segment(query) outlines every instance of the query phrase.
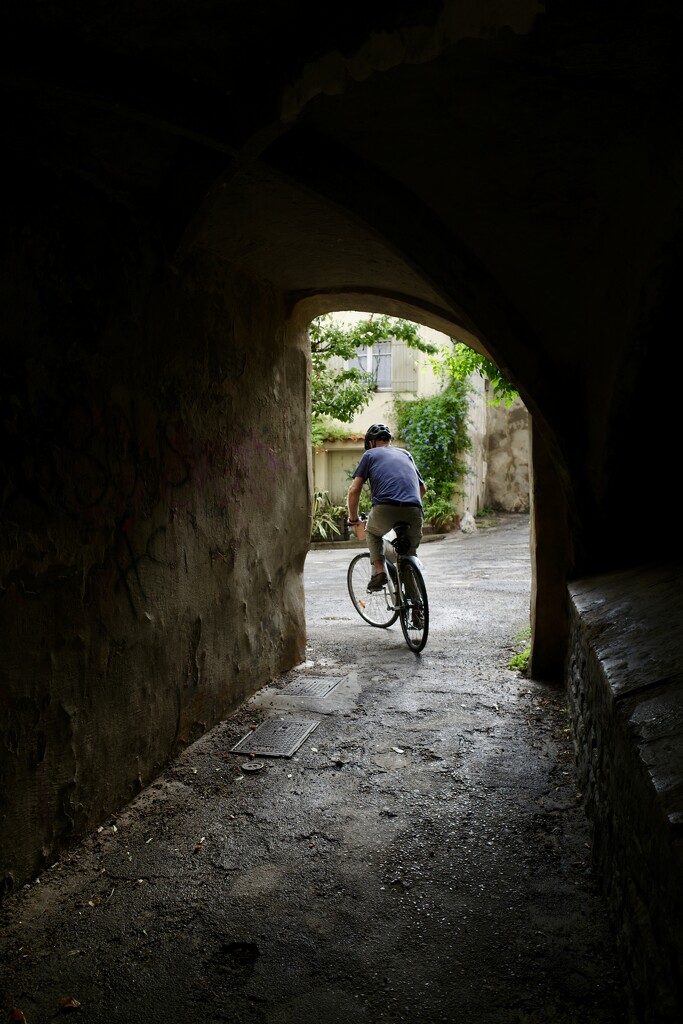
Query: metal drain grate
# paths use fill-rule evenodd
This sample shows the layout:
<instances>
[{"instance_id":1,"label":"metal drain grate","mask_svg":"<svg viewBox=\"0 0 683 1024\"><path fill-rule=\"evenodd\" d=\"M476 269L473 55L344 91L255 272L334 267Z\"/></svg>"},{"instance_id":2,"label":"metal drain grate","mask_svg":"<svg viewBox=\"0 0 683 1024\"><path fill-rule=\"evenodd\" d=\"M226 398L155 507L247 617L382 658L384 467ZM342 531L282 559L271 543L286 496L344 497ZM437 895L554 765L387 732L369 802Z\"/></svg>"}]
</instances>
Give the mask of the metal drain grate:
<instances>
[{"instance_id":1,"label":"metal drain grate","mask_svg":"<svg viewBox=\"0 0 683 1024\"><path fill-rule=\"evenodd\" d=\"M264 722L242 739L231 749L232 753L258 754L263 756L284 757L291 757L307 737L318 726L319 721L286 718L288 719L271 719Z\"/></svg>"},{"instance_id":2,"label":"metal drain grate","mask_svg":"<svg viewBox=\"0 0 683 1024\"><path fill-rule=\"evenodd\" d=\"M296 679L283 688L283 694L297 696L307 696L324 697L341 681L341 677L336 678L312 677Z\"/></svg>"}]
</instances>

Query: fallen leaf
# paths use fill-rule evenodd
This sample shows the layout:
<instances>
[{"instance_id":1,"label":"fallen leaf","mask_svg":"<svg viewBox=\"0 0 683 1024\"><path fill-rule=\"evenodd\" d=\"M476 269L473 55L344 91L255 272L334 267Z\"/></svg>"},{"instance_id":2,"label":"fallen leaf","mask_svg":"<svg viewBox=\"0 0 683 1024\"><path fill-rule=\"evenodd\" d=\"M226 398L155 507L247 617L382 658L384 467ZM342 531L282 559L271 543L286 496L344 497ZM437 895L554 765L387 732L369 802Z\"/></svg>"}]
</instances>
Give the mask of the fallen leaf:
<instances>
[{"instance_id":1,"label":"fallen leaf","mask_svg":"<svg viewBox=\"0 0 683 1024\"><path fill-rule=\"evenodd\" d=\"M59 1005L60 1010L64 1011L68 1011L73 1010L79 1008L81 1004L78 1000L73 997L69 996L70 997L65 997L60 1000Z\"/></svg>"}]
</instances>

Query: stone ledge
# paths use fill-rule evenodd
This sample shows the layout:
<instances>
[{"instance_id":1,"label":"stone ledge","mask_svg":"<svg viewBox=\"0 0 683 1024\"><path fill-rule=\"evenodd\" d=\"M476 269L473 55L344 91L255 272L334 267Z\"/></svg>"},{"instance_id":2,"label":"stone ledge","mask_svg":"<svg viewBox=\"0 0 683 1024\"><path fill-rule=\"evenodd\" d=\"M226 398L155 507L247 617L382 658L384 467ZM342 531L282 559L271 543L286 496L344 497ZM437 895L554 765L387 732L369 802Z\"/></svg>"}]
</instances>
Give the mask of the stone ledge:
<instances>
[{"instance_id":1,"label":"stone ledge","mask_svg":"<svg viewBox=\"0 0 683 1024\"><path fill-rule=\"evenodd\" d=\"M593 860L614 914L619 943L629 974L637 1021L647 1024L668 1024L680 1020L683 1003L683 685L683 569L655 566L576 581L569 586L571 627L568 667L568 693L580 781L593 837Z\"/></svg>"}]
</instances>

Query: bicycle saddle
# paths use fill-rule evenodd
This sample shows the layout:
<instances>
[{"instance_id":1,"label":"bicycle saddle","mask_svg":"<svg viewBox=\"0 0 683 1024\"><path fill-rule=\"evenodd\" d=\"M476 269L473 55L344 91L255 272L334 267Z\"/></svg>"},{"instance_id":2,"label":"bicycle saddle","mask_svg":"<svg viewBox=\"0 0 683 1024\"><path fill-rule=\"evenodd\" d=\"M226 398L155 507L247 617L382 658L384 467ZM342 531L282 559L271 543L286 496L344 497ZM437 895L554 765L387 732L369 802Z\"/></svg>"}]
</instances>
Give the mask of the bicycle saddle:
<instances>
[{"instance_id":1,"label":"bicycle saddle","mask_svg":"<svg viewBox=\"0 0 683 1024\"><path fill-rule=\"evenodd\" d=\"M407 531L409 528L409 524L405 522L399 522L394 525L394 529L396 533L396 537L392 543L398 555L406 554L410 548L410 542Z\"/></svg>"}]
</instances>

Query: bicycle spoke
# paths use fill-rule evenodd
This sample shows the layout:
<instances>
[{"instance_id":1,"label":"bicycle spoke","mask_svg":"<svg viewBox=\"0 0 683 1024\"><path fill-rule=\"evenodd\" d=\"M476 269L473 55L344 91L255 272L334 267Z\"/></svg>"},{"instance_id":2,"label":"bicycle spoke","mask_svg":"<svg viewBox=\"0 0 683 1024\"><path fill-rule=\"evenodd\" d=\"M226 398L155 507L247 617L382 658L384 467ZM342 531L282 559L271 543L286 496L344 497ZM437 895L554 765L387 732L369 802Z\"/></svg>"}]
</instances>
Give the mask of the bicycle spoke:
<instances>
[{"instance_id":1,"label":"bicycle spoke","mask_svg":"<svg viewBox=\"0 0 683 1024\"><path fill-rule=\"evenodd\" d=\"M358 554L351 562L347 574L347 583L350 596L354 606L363 619L371 625L382 628L386 628L394 623L398 617L398 613L395 590L392 584L379 591L369 592L367 588L372 572L372 566L368 553ZM393 566L388 566L388 573L391 581L395 579L395 571Z\"/></svg>"}]
</instances>

